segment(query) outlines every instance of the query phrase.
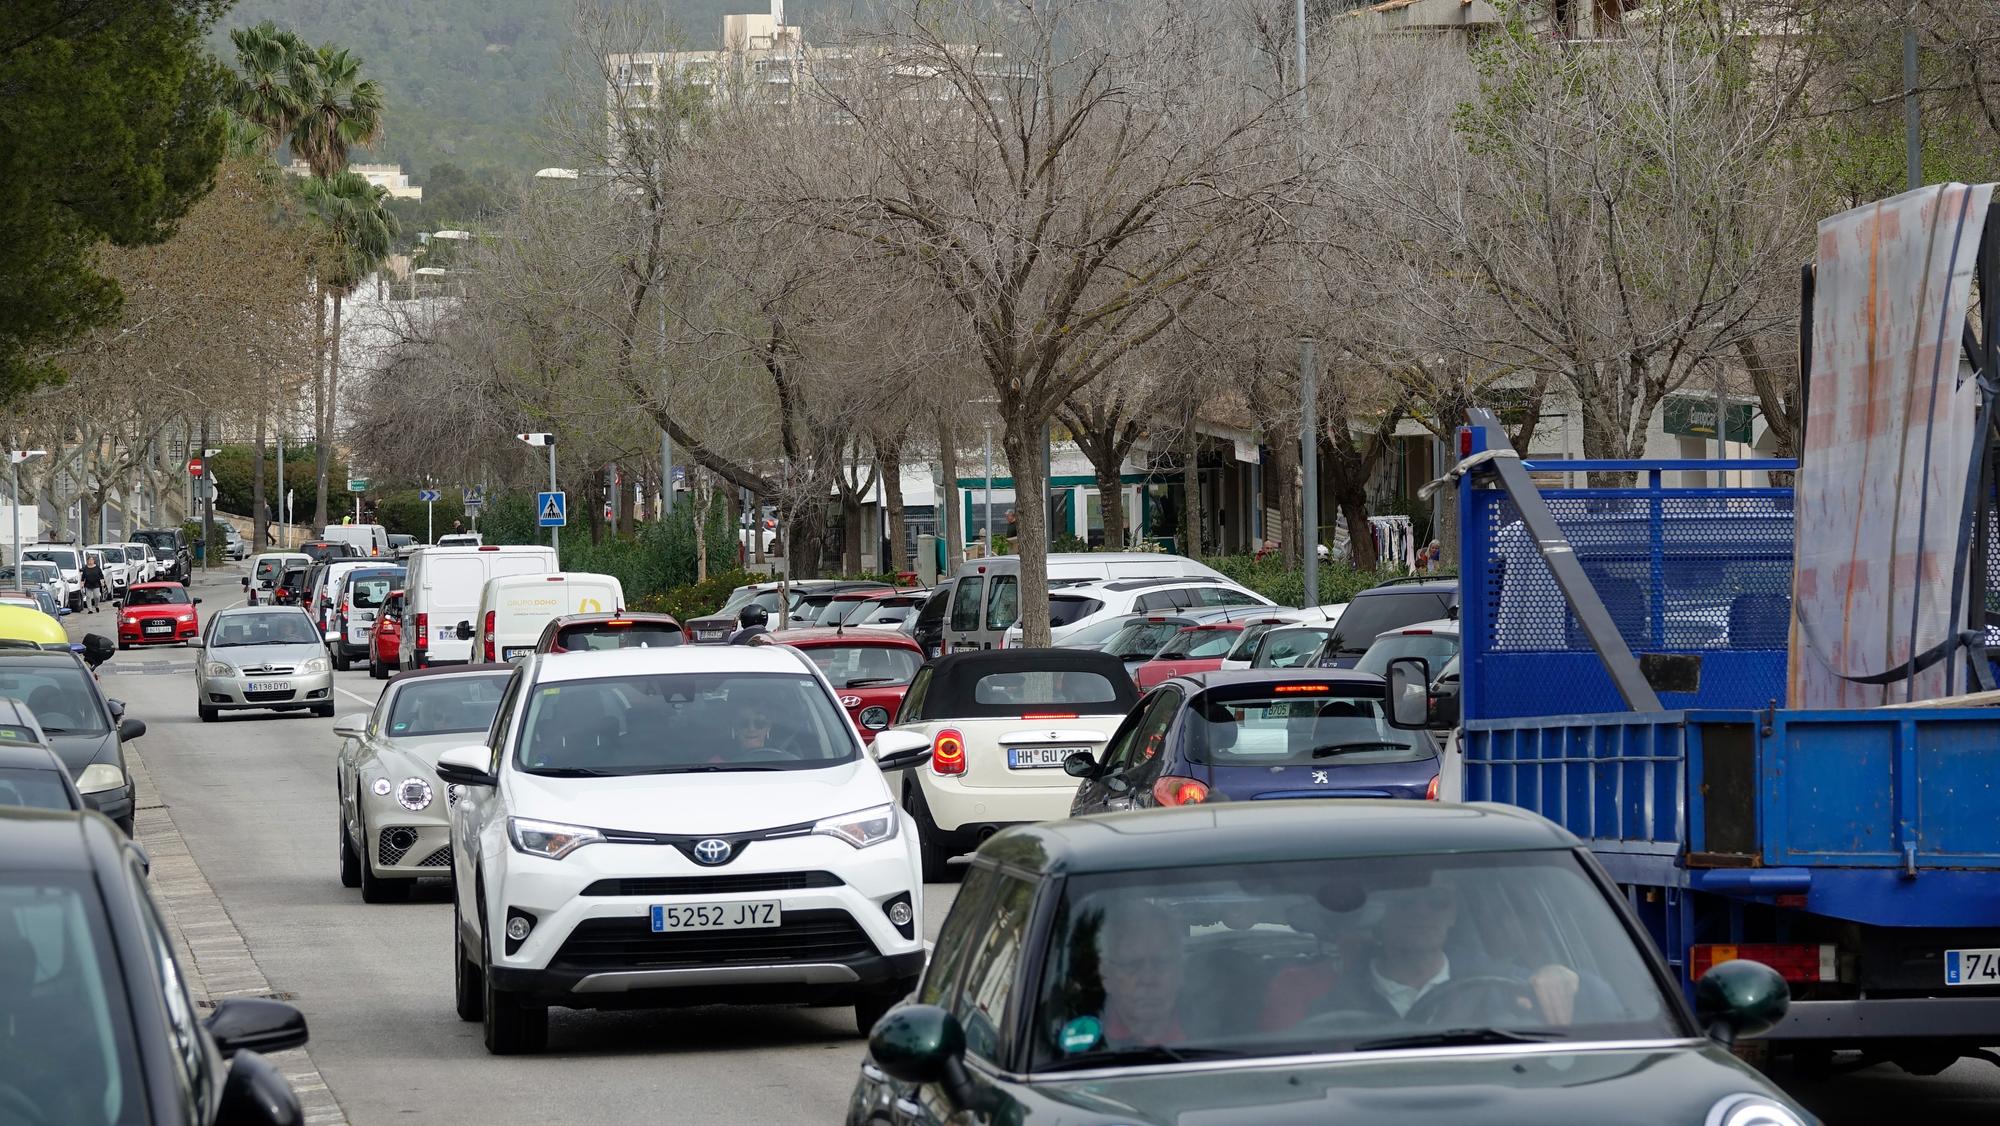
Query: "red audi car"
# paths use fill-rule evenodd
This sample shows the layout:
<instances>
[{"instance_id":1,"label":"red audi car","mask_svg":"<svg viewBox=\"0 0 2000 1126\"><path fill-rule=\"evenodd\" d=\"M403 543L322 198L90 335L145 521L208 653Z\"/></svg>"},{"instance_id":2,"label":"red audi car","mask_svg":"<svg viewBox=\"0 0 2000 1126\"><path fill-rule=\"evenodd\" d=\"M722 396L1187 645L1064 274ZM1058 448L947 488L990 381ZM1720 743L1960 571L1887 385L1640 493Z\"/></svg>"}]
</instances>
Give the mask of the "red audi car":
<instances>
[{"instance_id":1,"label":"red audi car","mask_svg":"<svg viewBox=\"0 0 2000 1126\"><path fill-rule=\"evenodd\" d=\"M801 649L829 679L843 707L850 715L865 744L872 742L876 734L890 725L915 674L925 661L922 647L910 637L884 630L815 628L755 636L751 644L782 644Z\"/></svg>"},{"instance_id":2,"label":"red audi car","mask_svg":"<svg viewBox=\"0 0 2000 1126\"><path fill-rule=\"evenodd\" d=\"M386 679L399 671L399 644L405 592L396 589L388 594L377 616L369 643L369 670L371 678Z\"/></svg>"},{"instance_id":3,"label":"red audi car","mask_svg":"<svg viewBox=\"0 0 2000 1126\"><path fill-rule=\"evenodd\" d=\"M202 600L191 597L185 587L175 582L146 582L129 586L126 602L118 617L118 648L123 650L136 646L169 643L186 644L199 636L198 616L195 607Z\"/></svg>"}]
</instances>

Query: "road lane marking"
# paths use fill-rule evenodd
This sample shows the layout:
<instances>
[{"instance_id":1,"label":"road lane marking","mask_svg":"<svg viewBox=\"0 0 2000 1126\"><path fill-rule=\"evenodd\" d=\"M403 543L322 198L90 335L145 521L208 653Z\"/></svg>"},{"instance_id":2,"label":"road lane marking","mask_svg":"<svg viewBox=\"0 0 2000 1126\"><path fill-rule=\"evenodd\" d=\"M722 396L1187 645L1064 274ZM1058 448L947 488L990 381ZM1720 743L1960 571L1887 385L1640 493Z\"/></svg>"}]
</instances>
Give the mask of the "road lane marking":
<instances>
[{"instance_id":1,"label":"road lane marking","mask_svg":"<svg viewBox=\"0 0 2000 1126\"><path fill-rule=\"evenodd\" d=\"M371 707L372 707L379 701L376 699L371 699L352 692L335 684L334 690Z\"/></svg>"}]
</instances>

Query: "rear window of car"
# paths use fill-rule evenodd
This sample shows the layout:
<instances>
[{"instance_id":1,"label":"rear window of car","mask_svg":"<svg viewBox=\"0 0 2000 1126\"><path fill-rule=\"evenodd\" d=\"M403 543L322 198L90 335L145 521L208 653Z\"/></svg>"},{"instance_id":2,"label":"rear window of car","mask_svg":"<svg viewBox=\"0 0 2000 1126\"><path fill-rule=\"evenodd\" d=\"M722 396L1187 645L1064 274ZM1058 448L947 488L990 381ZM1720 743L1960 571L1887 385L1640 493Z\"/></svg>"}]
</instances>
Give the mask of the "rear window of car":
<instances>
[{"instance_id":1,"label":"rear window of car","mask_svg":"<svg viewBox=\"0 0 2000 1126\"><path fill-rule=\"evenodd\" d=\"M1198 660L1224 657L1233 646L1240 631L1213 629L1186 629L1173 637L1154 657L1158 660Z\"/></svg>"},{"instance_id":2,"label":"rear window of car","mask_svg":"<svg viewBox=\"0 0 2000 1126\"><path fill-rule=\"evenodd\" d=\"M1458 638L1451 634L1429 633L1419 634L1393 633L1376 639L1355 667L1356 671L1385 675L1392 659L1419 658L1425 660L1432 676L1436 676L1458 651Z\"/></svg>"},{"instance_id":3,"label":"rear window of car","mask_svg":"<svg viewBox=\"0 0 2000 1126\"><path fill-rule=\"evenodd\" d=\"M1125 660L1142 660L1152 658L1186 623L1185 619L1162 621L1140 621L1129 623L1105 642L1101 649L1104 653Z\"/></svg>"},{"instance_id":4,"label":"rear window of car","mask_svg":"<svg viewBox=\"0 0 2000 1126\"><path fill-rule=\"evenodd\" d=\"M558 631L554 646L563 651L597 651L678 646L684 643L683 634L677 629L654 623L637 623L627 626L614 626L607 623L589 623L565 627Z\"/></svg>"},{"instance_id":5,"label":"rear window of car","mask_svg":"<svg viewBox=\"0 0 2000 1126\"><path fill-rule=\"evenodd\" d=\"M1266 635L1259 645L1252 662L1254 667L1292 668L1304 665L1314 657L1333 630L1329 627L1306 629L1277 629Z\"/></svg>"},{"instance_id":6,"label":"rear window of car","mask_svg":"<svg viewBox=\"0 0 2000 1126\"><path fill-rule=\"evenodd\" d=\"M1061 628L1082 620L1102 609L1105 604L1100 600L1083 596L1053 595L1050 599L1050 628Z\"/></svg>"},{"instance_id":7,"label":"rear window of car","mask_svg":"<svg viewBox=\"0 0 2000 1126\"><path fill-rule=\"evenodd\" d=\"M1420 734L1389 727L1382 697L1356 693L1336 685L1322 685L1315 691L1276 692L1267 687L1204 693L1191 703L1187 722L1188 754L1192 761L1215 766L1342 765L1412 761L1431 756L1430 746ZM1311 685L1284 685L1288 689L1315 688Z\"/></svg>"},{"instance_id":8,"label":"rear window of car","mask_svg":"<svg viewBox=\"0 0 2000 1126\"><path fill-rule=\"evenodd\" d=\"M804 648L803 652L827 677L834 686L842 688L876 687L908 684L923 662L922 655L914 649L877 645L824 645Z\"/></svg>"},{"instance_id":9,"label":"rear window of car","mask_svg":"<svg viewBox=\"0 0 2000 1126\"><path fill-rule=\"evenodd\" d=\"M1124 710L1119 704L1120 693L1110 680L1102 674L1083 670L1027 670L1014 672L994 672L979 677L975 683L973 697L976 704L1013 710L1054 709L1103 712Z\"/></svg>"},{"instance_id":10,"label":"rear window of car","mask_svg":"<svg viewBox=\"0 0 2000 1126\"><path fill-rule=\"evenodd\" d=\"M396 589L401 580L399 576L367 576L350 579L351 600L355 608L381 608L392 590Z\"/></svg>"}]
</instances>

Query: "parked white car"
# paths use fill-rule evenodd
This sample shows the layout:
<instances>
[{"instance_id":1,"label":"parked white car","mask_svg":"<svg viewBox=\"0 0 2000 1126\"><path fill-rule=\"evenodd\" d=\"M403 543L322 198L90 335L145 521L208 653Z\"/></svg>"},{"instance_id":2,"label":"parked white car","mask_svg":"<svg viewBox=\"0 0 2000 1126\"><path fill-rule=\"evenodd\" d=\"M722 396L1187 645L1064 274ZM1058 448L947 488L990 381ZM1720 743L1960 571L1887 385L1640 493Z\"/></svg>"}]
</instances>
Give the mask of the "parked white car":
<instances>
[{"instance_id":1,"label":"parked white car","mask_svg":"<svg viewBox=\"0 0 2000 1126\"><path fill-rule=\"evenodd\" d=\"M83 554L74 544L35 543L26 547L20 553L23 560L39 560L54 564L60 571L64 586L66 603L74 612L97 608L82 583Z\"/></svg>"},{"instance_id":2,"label":"parked white car","mask_svg":"<svg viewBox=\"0 0 2000 1126\"><path fill-rule=\"evenodd\" d=\"M104 573L106 586L116 598L122 598L125 591L132 581L132 569L126 560L125 547L121 544L101 543L86 545L86 552L97 552Z\"/></svg>"},{"instance_id":3,"label":"parked white car","mask_svg":"<svg viewBox=\"0 0 2000 1126\"><path fill-rule=\"evenodd\" d=\"M1137 613L1169 613L1186 610L1275 605L1268 599L1224 578L1171 577L1163 578L1120 579L1102 582L1064 584L1051 589L1050 597L1052 645L1062 646L1071 636L1102 621ZM1012 622L1000 643L1001 648L1016 648L1022 643L1023 631L1018 622ZM958 637L956 627L948 627L947 636ZM955 601L952 612L957 621L959 608Z\"/></svg>"},{"instance_id":4,"label":"parked white car","mask_svg":"<svg viewBox=\"0 0 2000 1126\"><path fill-rule=\"evenodd\" d=\"M933 748L928 765L905 774L902 799L918 827L925 880L945 879L949 858L975 850L981 841L1009 825L1067 817L1079 780L1063 769L1068 756L1086 750L1094 759L1137 701L1136 690L1120 659L1095 651L1055 648L974 651L949 654L924 665L912 682L894 725L876 741L896 731L918 735Z\"/></svg>"},{"instance_id":5,"label":"parked white car","mask_svg":"<svg viewBox=\"0 0 2000 1126\"><path fill-rule=\"evenodd\" d=\"M126 549L128 562L137 568L133 582L152 581L165 570L161 562L153 553L149 545L126 540L118 545Z\"/></svg>"},{"instance_id":6,"label":"parked white car","mask_svg":"<svg viewBox=\"0 0 2000 1126\"><path fill-rule=\"evenodd\" d=\"M418 877L447 877L451 871L449 810L462 791L439 780L434 769L438 754L487 732L509 677L508 670L451 667L399 675L386 686L372 711L345 716L335 723L334 734L344 739L336 763L337 798L340 814L338 869L343 887L360 888L364 902L379 903L405 900Z\"/></svg>"},{"instance_id":7,"label":"parked white car","mask_svg":"<svg viewBox=\"0 0 2000 1126\"><path fill-rule=\"evenodd\" d=\"M483 1021L486 1047L495 1054L540 1051L546 1044L548 1009L703 1003L853 1005L862 1031L913 988L924 963L922 893L915 826L897 807L884 772L919 765L931 754L928 740L884 733L866 750L827 680L804 654L783 645L746 647L680 647L528 655L512 676L486 743L448 750L438 757L438 778L463 789L452 815L456 1007L461 1019Z\"/></svg>"}]
</instances>

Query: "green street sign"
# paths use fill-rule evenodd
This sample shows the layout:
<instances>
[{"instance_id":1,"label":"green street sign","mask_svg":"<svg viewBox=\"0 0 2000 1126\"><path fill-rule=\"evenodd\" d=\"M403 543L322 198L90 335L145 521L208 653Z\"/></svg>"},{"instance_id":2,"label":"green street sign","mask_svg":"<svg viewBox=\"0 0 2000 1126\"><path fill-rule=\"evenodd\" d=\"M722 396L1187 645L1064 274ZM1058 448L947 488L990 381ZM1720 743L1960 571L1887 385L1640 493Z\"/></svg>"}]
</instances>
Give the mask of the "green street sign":
<instances>
[{"instance_id":1,"label":"green street sign","mask_svg":"<svg viewBox=\"0 0 2000 1126\"><path fill-rule=\"evenodd\" d=\"M366 492L369 486L369 480L366 478L349 478L347 482L347 490L353 493L361 493Z\"/></svg>"},{"instance_id":2,"label":"green street sign","mask_svg":"<svg viewBox=\"0 0 2000 1126\"><path fill-rule=\"evenodd\" d=\"M1680 395L1668 397L1663 404L1663 430L1669 434L1711 440L1715 437L1716 405L1713 397ZM1748 444L1752 441L1754 406L1746 403L1727 403L1726 408L1726 439L1733 443Z\"/></svg>"}]
</instances>

